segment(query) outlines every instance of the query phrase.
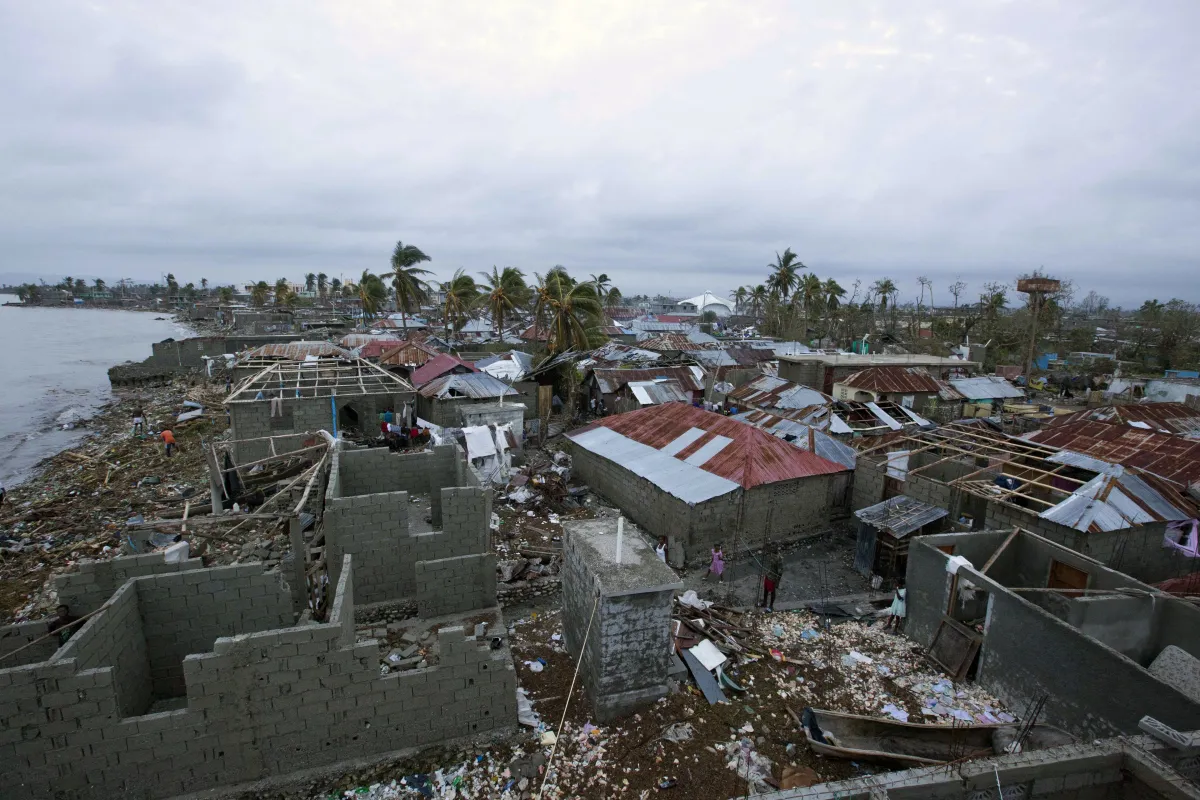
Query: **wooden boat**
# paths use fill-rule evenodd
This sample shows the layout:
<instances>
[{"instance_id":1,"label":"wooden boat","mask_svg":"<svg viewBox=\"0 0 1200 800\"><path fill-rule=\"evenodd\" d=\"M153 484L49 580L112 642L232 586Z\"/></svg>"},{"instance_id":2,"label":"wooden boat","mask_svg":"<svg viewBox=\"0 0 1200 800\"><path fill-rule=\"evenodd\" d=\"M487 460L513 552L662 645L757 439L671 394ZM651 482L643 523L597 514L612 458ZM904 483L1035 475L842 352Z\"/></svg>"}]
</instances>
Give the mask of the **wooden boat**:
<instances>
[{"instance_id":1,"label":"wooden boat","mask_svg":"<svg viewBox=\"0 0 1200 800\"><path fill-rule=\"evenodd\" d=\"M1005 747L1015 740L1020 726L1013 724L950 726L909 723L819 709L806 708L801 718L803 731L813 752L824 756L898 765L907 767L937 765L966 758L979 758L1005 752ZM1076 742L1072 735L1054 726L1037 724L1033 727L1022 746L1023 751L1042 749Z\"/></svg>"}]
</instances>

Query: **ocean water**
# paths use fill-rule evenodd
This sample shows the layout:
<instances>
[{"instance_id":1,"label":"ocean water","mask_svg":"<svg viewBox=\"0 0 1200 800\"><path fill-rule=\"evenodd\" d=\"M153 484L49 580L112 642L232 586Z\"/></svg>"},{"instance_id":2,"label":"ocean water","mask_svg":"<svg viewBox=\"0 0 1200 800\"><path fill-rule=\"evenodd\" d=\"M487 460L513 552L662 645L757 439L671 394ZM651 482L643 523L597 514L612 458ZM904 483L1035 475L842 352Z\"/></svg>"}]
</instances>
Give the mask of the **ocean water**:
<instances>
[{"instance_id":1,"label":"ocean water","mask_svg":"<svg viewBox=\"0 0 1200 800\"><path fill-rule=\"evenodd\" d=\"M191 335L188 329L169 320L155 320L156 313L76 308L19 308L0 305L0 422L0 481L6 488L28 477L39 461L74 444L89 433L86 428L63 430L63 425L77 418L89 418L97 407L112 398L106 370L111 366L128 360L139 361L151 355L151 343L171 337L180 338ZM15 296L0 295L0 303L18 302Z\"/></svg>"}]
</instances>

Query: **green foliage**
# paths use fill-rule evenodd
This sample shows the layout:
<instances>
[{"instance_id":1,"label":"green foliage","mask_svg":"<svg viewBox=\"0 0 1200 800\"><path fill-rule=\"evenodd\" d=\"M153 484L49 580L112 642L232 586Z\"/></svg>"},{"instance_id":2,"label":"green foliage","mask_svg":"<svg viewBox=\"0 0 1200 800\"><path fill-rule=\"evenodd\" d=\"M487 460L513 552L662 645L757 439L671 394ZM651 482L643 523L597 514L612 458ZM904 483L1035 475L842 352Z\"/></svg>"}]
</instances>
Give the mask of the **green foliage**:
<instances>
[{"instance_id":1,"label":"green foliage","mask_svg":"<svg viewBox=\"0 0 1200 800\"><path fill-rule=\"evenodd\" d=\"M526 305L529 291L524 279L524 272L510 266L501 271L494 265L491 273L481 273L485 280L486 303L499 336L503 335L505 317L517 308Z\"/></svg>"}]
</instances>

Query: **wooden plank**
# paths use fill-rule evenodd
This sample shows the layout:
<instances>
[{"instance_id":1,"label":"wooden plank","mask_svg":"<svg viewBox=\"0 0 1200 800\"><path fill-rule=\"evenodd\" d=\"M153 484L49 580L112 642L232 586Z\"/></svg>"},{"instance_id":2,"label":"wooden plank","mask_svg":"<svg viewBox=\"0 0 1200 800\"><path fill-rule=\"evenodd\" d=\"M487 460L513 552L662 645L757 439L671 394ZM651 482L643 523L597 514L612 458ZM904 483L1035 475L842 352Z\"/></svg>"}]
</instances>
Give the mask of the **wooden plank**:
<instances>
[{"instance_id":1,"label":"wooden plank","mask_svg":"<svg viewBox=\"0 0 1200 800\"><path fill-rule=\"evenodd\" d=\"M980 571L981 574L986 574L988 570L1016 537L1020 530L1019 527L1015 527L998 548L989 558Z\"/></svg>"}]
</instances>

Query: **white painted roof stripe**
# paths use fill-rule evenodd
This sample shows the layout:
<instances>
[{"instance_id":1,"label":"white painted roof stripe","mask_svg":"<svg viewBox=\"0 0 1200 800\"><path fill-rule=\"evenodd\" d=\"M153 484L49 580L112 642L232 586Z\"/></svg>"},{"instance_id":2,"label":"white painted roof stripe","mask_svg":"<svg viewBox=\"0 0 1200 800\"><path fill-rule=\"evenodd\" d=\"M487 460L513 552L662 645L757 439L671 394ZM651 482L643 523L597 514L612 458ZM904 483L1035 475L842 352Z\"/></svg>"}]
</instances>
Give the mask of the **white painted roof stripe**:
<instances>
[{"instance_id":1,"label":"white painted roof stripe","mask_svg":"<svg viewBox=\"0 0 1200 800\"><path fill-rule=\"evenodd\" d=\"M692 427L676 438L661 448L662 453L669 456L674 456L702 437L707 432L701 428Z\"/></svg>"},{"instance_id":2,"label":"white painted roof stripe","mask_svg":"<svg viewBox=\"0 0 1200 800\"><path fill-rule=\"evenodd\" d=\"M649 481L662 490L692 505L735 491L740 487L734 482L708 472L627 437L606 427L599 426L589 431L572 435L572 441L583 449L614 462L637 475Z\"/></svg>"},{"instance_id":3,"label":"white painted roof stripe","mask_svg":"<svg viewBox=\"0 0 1200 800\"><path fill-rule=\"evenodd\" d=\"M706 443L690 456L683 461L688 464L698 467L703 465L733 441L732 439L717 434L713 439Z\"/></svg>"}]
</instances>

